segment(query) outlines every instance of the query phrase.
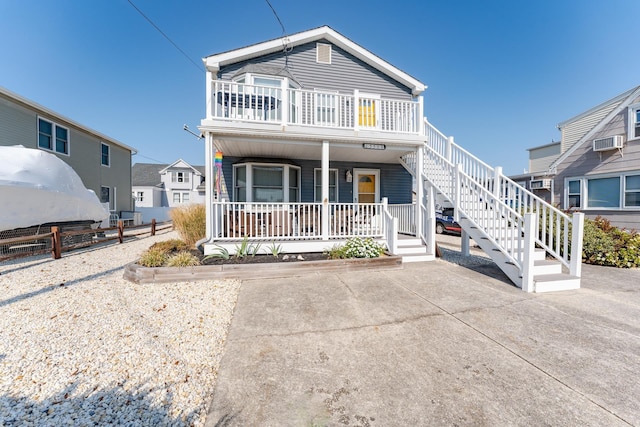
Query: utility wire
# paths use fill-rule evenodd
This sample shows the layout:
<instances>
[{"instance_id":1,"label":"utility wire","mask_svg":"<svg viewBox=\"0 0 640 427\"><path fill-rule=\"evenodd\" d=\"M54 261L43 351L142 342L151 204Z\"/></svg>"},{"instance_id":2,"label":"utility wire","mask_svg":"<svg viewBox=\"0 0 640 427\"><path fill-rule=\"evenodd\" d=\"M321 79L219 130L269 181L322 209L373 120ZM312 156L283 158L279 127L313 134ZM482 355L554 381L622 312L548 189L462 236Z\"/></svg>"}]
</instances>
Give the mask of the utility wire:
<instances>
[{"instance_id":1,"label":"utility wire","mask_svg":"<svg viewBox=\"0 0 640 427\"><path fill-rule=\"evenodd\" d=\"M194 61L165 33L149 18L130 0L127 0L130 5L142 16L163 36L186 58L200 71L204 71L201 64L199 65ZM284 26L283 29L284 31Z\"/></svg>"},{"instance_id":2,"label":"utility wire","mask_svg":"<svg viewBox=\"0 0 640 427\"><path fill-rule=\"evenodd\" d=\"M277 13L272 5L269 0L265 0L267 4L268 4L276 18L280 25L282 29L283 36L286 36L286 31L284 26Z\"/></svg>"}]
</instances>

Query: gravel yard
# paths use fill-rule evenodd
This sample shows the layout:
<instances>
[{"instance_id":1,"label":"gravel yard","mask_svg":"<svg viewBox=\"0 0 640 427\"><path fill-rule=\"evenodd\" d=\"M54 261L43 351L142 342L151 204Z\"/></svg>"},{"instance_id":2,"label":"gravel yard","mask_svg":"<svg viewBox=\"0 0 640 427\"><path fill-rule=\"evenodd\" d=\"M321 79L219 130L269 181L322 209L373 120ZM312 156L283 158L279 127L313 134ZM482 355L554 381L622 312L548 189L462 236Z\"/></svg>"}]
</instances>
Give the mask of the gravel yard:
<instances>
[{"instance_id":1,"label":"gravel yard","mask_svg":"<svg viewBox=\"0 0 640 427\"><path fill-rule=\"evenodd\" d=\"M203 423L239 290L240 282L235 280L136 285L122 279L124 265L134 260L153 243L177 237L174 232L163 232L153 237L126 240L122 245L112 244L66 253L57 261L48 255L0 263L0 426L118 425L178 425L199 426Z\"/></svg>"}]
</instances>

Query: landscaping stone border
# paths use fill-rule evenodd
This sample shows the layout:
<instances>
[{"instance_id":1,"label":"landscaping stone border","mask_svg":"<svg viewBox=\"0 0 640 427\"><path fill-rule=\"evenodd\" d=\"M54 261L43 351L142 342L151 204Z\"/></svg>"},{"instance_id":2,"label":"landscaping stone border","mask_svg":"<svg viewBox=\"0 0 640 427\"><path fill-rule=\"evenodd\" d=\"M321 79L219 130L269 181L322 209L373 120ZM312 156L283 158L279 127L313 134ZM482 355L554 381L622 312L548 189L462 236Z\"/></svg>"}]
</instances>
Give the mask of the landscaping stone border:
<instances>
[{"instance_id":1,"label":"landscaping stone border","mask_svg":"<svg viewBox=\"0 0 640 427\"><path fill-rule=\"evenodd\" d=\"M399 269L403 268L401 256L393 255L388 255L376 258L359 258L331 260L305 261L285 263L231 264L197 266L191 267L143 267L136 263L126 264L123 277L127 280L136 283L163 283L181 281L189 281L219 279L252 279L286 277L312 273L320 270L324 272L331 271L355 271L376 269L381 270Z\"/></svg>"}]
</instances>

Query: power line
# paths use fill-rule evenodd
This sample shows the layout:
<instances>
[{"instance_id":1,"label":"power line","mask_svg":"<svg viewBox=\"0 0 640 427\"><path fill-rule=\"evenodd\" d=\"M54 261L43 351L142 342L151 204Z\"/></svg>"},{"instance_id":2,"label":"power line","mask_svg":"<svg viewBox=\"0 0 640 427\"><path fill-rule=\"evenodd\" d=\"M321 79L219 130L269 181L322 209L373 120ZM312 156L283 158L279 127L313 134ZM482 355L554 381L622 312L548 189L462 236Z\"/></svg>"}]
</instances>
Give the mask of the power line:
<instances>
[{"instance_id":1,"label":"power line","mask_svg":"<svg viewBox=\"0 0 640 427\"><path fill-rule=\"evenodd\" d=\"M268 4L276 18L280 25L282 29L283 36L286 36L286 31L284 26L277 13L274 8L269 1L270 0L265 0L267 4Z\"/></svg>"},{"instance_id":2,"label":"power line","mask_svg":"<svg viewBox=\"0 0 640 427\"><path fill-rule=\"evenodd\" d=\"M199 65L188 56L171 38L167 35L149 18L130 0L127 0L130 5L142 16L163 36L184 56L200 71L204 71L201 65Z\"/></svg>"}]
</instances>

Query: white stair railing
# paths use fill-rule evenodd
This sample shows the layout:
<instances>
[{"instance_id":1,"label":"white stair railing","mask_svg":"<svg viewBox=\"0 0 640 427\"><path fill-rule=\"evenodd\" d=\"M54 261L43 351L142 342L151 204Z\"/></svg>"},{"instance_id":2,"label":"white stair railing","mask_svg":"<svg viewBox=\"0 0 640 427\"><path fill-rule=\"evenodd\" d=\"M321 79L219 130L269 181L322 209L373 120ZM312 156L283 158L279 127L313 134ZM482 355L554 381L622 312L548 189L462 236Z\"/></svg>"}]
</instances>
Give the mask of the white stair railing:
<instances>
[{"instance_id":1,"label":"white stair railing","mask_svg":"<svg viewBox=\"0 0 640 427\"><path fill-rule=\"evenodd\" d=\"M522 269L524 247L523 239L525 214L532 213L537 217L538 223L536 230L535 243L570 270L572 275L579 275L582 249L579 239L574 238L574 245L570 241L570 232L572 228L578 237L582 235L582 215L569 216L503 175L500 168L492 168L461 147L455 144L452 137L447 138L425 119L425 133L427 137L424 153L424 167L423 178L429 181L442 193L453 202L460 212L477 227L482 229L510 259Z\"/></svg>"}]
</instances>

